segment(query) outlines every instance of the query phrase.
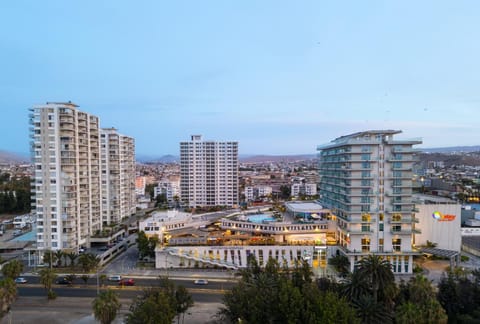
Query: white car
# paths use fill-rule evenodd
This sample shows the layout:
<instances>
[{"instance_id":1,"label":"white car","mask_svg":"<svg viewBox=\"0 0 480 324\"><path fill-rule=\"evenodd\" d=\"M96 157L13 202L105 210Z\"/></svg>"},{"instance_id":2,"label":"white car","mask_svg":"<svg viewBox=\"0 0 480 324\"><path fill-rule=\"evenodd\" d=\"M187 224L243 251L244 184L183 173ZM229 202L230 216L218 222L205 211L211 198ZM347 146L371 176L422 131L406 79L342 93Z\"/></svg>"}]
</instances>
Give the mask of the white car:
<instances>
[{"instance_id":1,"label":"white car","mask_svg":"<svg viewBox=\"0 0 480 324\"><path fill-rule=\"evenodd\" d=\"M109 282L110 281L114 281L117 282L121 281L122 277L119 275L112 275L108 277Z\"/></svg>"},{"instance_id":2,"label":"white car","mask_svg":"<svg viewBox=\"0 0 480 324\"><path fill-rule=\"evenodd\" d=\"M27 279L23 277L18 277L15 279L15 283L19 283L24 284L22 283L27 283Z\"/></svg>"},{"instance_id":3,"label":"white car","mask_svg":"<svg viewBox=\"0 0 480 324\"><path fill-rule=\"evenodd\" d=\"M206 285L208 284L208 280L204 279L198 279L194 281L194 284L199 285Z\"/></svg>"}]
</instances>

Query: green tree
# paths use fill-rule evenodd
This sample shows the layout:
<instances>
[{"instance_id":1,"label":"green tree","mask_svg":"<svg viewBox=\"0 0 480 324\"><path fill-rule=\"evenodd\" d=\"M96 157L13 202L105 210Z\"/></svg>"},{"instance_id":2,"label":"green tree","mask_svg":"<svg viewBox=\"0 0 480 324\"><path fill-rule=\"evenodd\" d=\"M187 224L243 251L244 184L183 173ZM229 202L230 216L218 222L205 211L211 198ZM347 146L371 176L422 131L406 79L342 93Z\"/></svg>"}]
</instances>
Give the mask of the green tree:
<instances>
[{"instance_id":1,"label":"green tree","mask_svg":"<svg viewBox=\"0 0 480 324\"><path fill-rule=\"evenodd\" d=\"M340 254L333 257L328 260L329 264L333 266L337 272L338 272L342 275L346 275L349 271L350 267L350 263L349 258L345 256Z\"/></svg>"},{"instance_id":2,"label":"green tree","mask_svg":"<svg viewBox=\"0 0 480 324\"><path fill-rule=\"evenodd\" d=\"M70 260L70 267L73 267L75 265L75 261L78 257L78 254L72 251L72 252L67 253L67 255Z\"/></svg>"},{"instance_id":3,"label":"green tree","mask_svg":"<svg viewBox=\"0 0 480 324\"><path fill-rule=\"evenodd\" d=\"M65 253L61 250L57 250L53 253L55 253L56 266L61 267L62 265L62 259Z\"/></svg>"},{"instance_id":4,"label":"green tree","mask_svg":"<svg viewBox=\"0 0 480 324\"><path fill-rule=\"evenodd\" d=\"M47 297L50 299L54 299L55 295L52 289L52 285L54 281L56 276L52 269L48 268L45 268L40 271L40 281L47 291Z\"/></svg>"},{"instance_id":5,"label":"green tree","mask_svg":"<svg viewBox=\"0 0 480 324\"><path fill-rule=\"evenodd\" d=\"M91 253L83 253L85 254L81 254L78 258L78 262L82 268L85 273L89 272L95 269L99 266L100 260L97 256Z\"/></svg>"},{"instance_id":6,"label":"green tree","mask_svg":"<svg viewBox=\"0 0 480 324\"><path fill-rule=\"evenodd\" d=\"M342 281L341 286L341 293L346 299L352 303L360 299L361 296L370 295L371 291L367 279L363 274L358 271L354 271L353 273L348 274L346 278Z\"/></svg>"},{"instance_id":7,"label":"green tree","mask_svg":"<svg viewBox=\"0 0 480 324\"><path fill-rule=\"evenodd\" d=\"M14 279L20 275L22 273L23 269L23 263L17 260L13 260L3 265L2 270L3 275L8 278Z\"/></svg>"},{"instance_id":8,"label":"green tree","mask_svg":"<svg viewBox=\"0 0 480 324\"><path fill-rule=\"evenodd\" d=\"M333 291L321 291L316 283L311 280L311 270L306 263L301 263L292 269L288 269L286 266L280 267L275 259L271 258L267 261L265 268L261 269L253 258L249 258L247 268L242 271L242 277L233 289L225 293L223 300L224 305L216 315L222 323L236 323L240 322L251 323L358 323L354 310L345 299L341 298Z\"/></svg>"},{"instance_id":9,"label":"green tree","mask_svg":"<svg viewBox=\"0 0 480 324\"><path fill-rule=\"evenodd\" d=\"M388 291L389 288L395 284L394 280L394 276L389 262L378 255L371 254L366 257L360 260L357 271L366 279L373 292L373 299L376 304L378 301L378 294L379 290L383 292Z\"/></svg>"},{"instance_id":10,"label":"green tree","mask_svg":"<svg viewBox=\"0 0 480 324\"><path fill-rule=\"evenodd\" d=\"M0 318L6 314L9 310L11 305L15 300L17 296L17 288L15 283L13 279L8 277L1 280L0 281Z\"/></svg>"},{"instance_id":11,"label":"green tree","mask_svg":"<svg viewBox=\"0 0 480 324\"><path fill-rule=\"evenodd\" d=\"M43 255L43 259L44 263L47 263L49 268L51 268L56 261L57 261L55 252L54 252L50 250L45 250Z\"/></svg>"},{"instance_id":12,"label":"green tree","mask_svg":"<svg viewBox=\"0 0 480 324\"><path fill-rule=\"evenodd\" d=\"M121 304L117 296L113 291L109 289L109 290L101 292L92 302L92 306L95 319L99 321L103 324L109 324L113 322L117 315L117 314L121 307Z\"/></svg>"},{"instance_id":13,"label":"green tree","mask_svg":"<svg viewBox=\"0 0 480 324\"><path fill-rule=\"evenodd\" d=\"M176 309L176 313L178 317L178 323L180 323L180 317L182 317L182 324L184 321L185 313L188 309L194 305L194 303L193 299L191 295L184 286L178 286L175 292Z\"/></svg>"},{"instance_id":14,"label":"green tree","mask_svg":"<svg viewBox=\"0 0 480 324\"><path fill-rule=\"evenodd\" d=\"M126 316L126 324L171 324L176 314L176 308L171 306L174 304L169 294L161 288L152 288L145 290L142 296L136 298L130 307L129 312Z\"/></svg>"}]
</instances>

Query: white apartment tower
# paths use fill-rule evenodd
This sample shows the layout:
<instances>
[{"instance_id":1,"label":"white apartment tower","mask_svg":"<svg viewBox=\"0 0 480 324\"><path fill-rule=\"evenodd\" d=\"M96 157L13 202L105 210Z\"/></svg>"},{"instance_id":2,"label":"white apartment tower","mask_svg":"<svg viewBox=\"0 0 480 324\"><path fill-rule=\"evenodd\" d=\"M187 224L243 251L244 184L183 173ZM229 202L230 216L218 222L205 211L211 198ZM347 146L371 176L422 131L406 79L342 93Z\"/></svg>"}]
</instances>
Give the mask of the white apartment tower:
<instances>
[{"instance_id":1,"label":"white apartment tower","mask_svg":"<svg viewBox=\"0 0 480 324\"><path fill-rule=\"evenodd\" d=\"M181 200L187 203L190 207L205 206L234 206L238 204L239 197L238 190L238 179L239 175L238 166L238 142L227 142L203 141L201 135L193 135L190 142L180 142L180 155L181 177L180 185L181 189Z\"/></svg>"},{"instance_id":2,"label":"white apartment tower","mask_svg":"<svg viewBox=\"0 0 480 324\"><path fill-rule=\"evenodd\" d=\"M87 244L91 234L101 228L100 183L100 141L99 121L97 117L78 110L78 106L72 103L52 102L31 107L29 113L32 162L34 166L34 176L32 180L32 212L36 215L37 223L37 250L57 250L61 249L77 251L79 246Z\"/></svg>"},{"instance_id":3,"label":"white apartment tower","mask_svg":"<svg viewBox=\"0 0 480 324\"><path fill-rule=\"evenodd\" d=\"M119 223L122 219L135 213L136 204L135 189L135 148L134 139L125 135L119 134L115 128L105 128L100 130L101 158L101 166L102 224L106 224Z\"/></svg>"},{"instance_id":4,"label":"white apartment tower","mask_svg":"<svg viewBox=\"0 0 480 324\"><path fill-rule=\"evenodd\" d=\"M419 222L414 216L415 207L412 201L412 172L415 152L411 146L421 144L421 140L394 140L393 136L402 132L394 130L372 130L339 137L328 144L318 147L320 161L319 166L320 179L319 192L322 204L331 210L337 222L337 238L341 252L349 258L352 272L356 263L363 257L371 253L380 255L390 262L394 273L412 273L413 268L412 257L415 253L412 249L414 234L420 231L415 225Z\"/></svg>"}]
</instances>

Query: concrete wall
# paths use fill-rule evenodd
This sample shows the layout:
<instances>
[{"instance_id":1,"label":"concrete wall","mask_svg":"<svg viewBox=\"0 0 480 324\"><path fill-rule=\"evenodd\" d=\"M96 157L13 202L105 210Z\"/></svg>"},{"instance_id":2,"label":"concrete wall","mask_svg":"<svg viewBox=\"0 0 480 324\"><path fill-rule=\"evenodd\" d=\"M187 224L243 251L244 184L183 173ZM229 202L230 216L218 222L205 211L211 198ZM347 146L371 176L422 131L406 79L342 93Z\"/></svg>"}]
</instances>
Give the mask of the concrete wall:
<instances>
[{"instance_id":1,"label":"concrete wall","mask_svg":"<svg viewBox=\"0 0 480 324\"><path fill-rule=\"evenodd\" d=\"M418 246L427 244L427 240L437 244L437 248L457 251L461 251L461 206L458 204L427 204L423 205L416 205L419 211L415 216L420 220L416 227L421 230L421 234L415 234L415 244ZM443 215L452 215L456 217L453 220L447 221L445 217L443 221L433 217L434 212L439 212Z\"/></svg>"}]
</instances>

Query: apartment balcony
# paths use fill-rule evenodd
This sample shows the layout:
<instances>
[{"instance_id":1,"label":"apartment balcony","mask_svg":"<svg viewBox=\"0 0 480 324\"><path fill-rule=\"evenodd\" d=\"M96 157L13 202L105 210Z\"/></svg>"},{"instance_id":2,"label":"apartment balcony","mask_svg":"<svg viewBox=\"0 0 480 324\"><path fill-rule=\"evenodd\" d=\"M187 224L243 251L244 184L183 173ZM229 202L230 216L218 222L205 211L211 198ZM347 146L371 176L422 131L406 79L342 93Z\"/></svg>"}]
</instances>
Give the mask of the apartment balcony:
<instances>
[{"instance_id":1,"label":"apartment balcony","mask_svg":"<svg viewBox=\"0 0 480 324\"><path fill-rule=\"evenodd\" d=\"M412 195L412 191L405 191L401 190L403 191L399 192L385 191L385 195L390 197L407 196L407 197Z\"/></svg>"},{"instance_id":2,"label":"apartment balcony","mask_svg":"<svg viewBox=\"0 0 480 324\"><path fill-rule=\"evenodd\" d=\"M422 230L414 228L416 229L406 229L398 230L390 229L390 233L393 235L408 235L417 234L421 234L421 231Z\"/></svg>"},{"instance_id":3,"label":"apartment balcony","mask_svg":"<svg viewBox=\"0 0 480 324\"><path fill-rule=\"evenodd\" d=\"M394 220L391 218L388 219L388 223L393 224L404 224L419 223L419 219L415 217L403 217L400 219Z\"/></svg>"},{"instance_id":4,"label":"apartment balcony","mask_svg":"<svg viewBox=\"0 0 480 324\"><path fill-rule=\"evenodd\" d=\"M350 219L349 222L351 224L361 224L376 223L377 219L376 218L372 218L368 220L356 219Z\"/></svg>"}]
</instances>

